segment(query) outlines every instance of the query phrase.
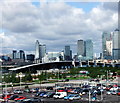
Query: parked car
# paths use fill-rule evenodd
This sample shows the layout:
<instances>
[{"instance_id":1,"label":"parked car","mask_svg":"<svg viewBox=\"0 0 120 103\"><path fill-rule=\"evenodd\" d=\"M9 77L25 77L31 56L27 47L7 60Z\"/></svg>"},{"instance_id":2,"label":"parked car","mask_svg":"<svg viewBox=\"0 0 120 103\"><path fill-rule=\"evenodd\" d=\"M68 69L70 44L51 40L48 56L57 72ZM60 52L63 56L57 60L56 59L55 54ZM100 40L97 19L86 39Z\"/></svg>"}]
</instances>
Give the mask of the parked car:
<instances>
[{"instance_id":1,"label":"parked car","mask_svg":"<svg viewBox=\"0 0 120 103\"><path fill-rule=\"evenodd\" d=\"M17 95L11 95L9 99L9 100L13 100L19 96Z\"/></svg>"},{"instance_id":2,"label":"parked car","mask_svg":"<svg viewBox=\"0 0 120 103\"><path fill-rule=\"evenodd\" d=\"M33 93L37 93L39 90L35 88L32 88L30 91Z\"/></svg>"},{"instance_id":3,"label":"parked car","mask_svg":"<svg viewBox=\"0 0 120 103\"><path fill-rule=\"evenodd\" d=\"M26 97L22 96L20 96L14 99L16 102L19 101L26 99Z\"/></svg>"},{"instance_id":4,"label":"parked car","mask_svg":"<svg viewBox=\"0 0 120 103\"><path fill-rule=\"evenodd\" d=\"M55 99L60 98L65 98L63 97L67 96L67 92L56 92L54 96L53 96Z\"/></svg>"},{"instance_id":5,"label":"parked car","mask_svg":"<svg viewBox=\"0 0 120 103\"><path fill-rule=\"evenodd\" d=\"M3 99L6 100L10 98L11 94L7 94L9 95L3 95Z\"/></svg>"},{"instance_id":6,"label":"parked car","mask_svg":"<svg viewBox=\"0 0 120 103\"><path fill-rule=\"evenodd\" d=\"M69 95L64 97L65 100L67 100L71 97L75 95L73 94L69 94Z\"/></svg>"},{"instance_id":7,"label":"parked car","mask_svg":"<svg viewBox=\"0 0 120 103\"><path fill-rule=\"evenodd\" d=\"M45 91L43 92L38 96L42 97L48 92Z\"/></svg>"},{"instance_id":8,"label":"parked car","mask_svg":"<svg viewBox=\"0 0 120 103\"><path fill-rule=\"evenodd\" d=\"M25 89L24 92L30 93L33 92L29 89Z\"/></svg>"},{"instance_id":9,"label":"parked car","mask_svg":"<svg viewBox=\"0 0 120 103\"><path fill-rule=\"evenodd\" d=\"M69 96L69 100L73 100L80 99L82 97L80 95L76 94Z\"/></svg>"},{"instance_id":10,"label":"parked car","mask_svg":"<svg viewBox=\"0 0 120 103\"><path fill-rule=\"evenodd\" d=\"M52 98L55 94L55 92L50 92L46 93L43 97Z\"/></svg>"},{"instance_id":11,"label":"parked car","mask_svg":"<svg viewBox=\"0 0 120 103\"><path fill-rule=\"evenodd\" d=\"M53 88L54 87L50 86L45 89L47 90L53 90Z\"/></svg>"},{"instance_id":12,"label":"parked car","mask_svg":"<svg viewBox=\"0 0 120 103\"><path fill-rule=\"evenodd\" d=\"M42 91L38 92L34 95L36 96L40 96L40 94L45 92L46 91Z\"/></svg>"},{"instance_id":13,"label":"parked car","mask_svg":"<svg viewBox=\"0 0 120 103\"><path fill-rule=\"evenodd\" d=\"M24 92L21 90L16 90L18 89L14 90L14 93L17 94L22 94Z\"/></svg>"},{"instance_id":14,"label":"parked car","mask_svg":"<svg viewBox=\"0 0 120 103\"><path fill-rule=\"evenodd\" d=\"M67 91L63 88L59 88L58 87L57 92L64 92Z\"/></svg>"}]
</instances>

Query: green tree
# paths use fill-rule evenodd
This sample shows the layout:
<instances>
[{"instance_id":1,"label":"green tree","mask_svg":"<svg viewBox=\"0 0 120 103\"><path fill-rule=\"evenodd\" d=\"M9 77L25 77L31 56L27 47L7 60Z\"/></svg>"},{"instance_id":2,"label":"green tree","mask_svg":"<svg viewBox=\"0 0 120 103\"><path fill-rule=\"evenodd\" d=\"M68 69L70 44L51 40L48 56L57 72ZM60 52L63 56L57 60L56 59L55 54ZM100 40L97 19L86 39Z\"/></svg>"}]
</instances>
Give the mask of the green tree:
<instances>
[{"instance_id":1,"label":"green tree","mask_svg":"<svg viewBox=\"0 0 120 103\"><path fill-rule=\"evenodd\" d=\"M32 81L32 77L30 72L26 72L25 74L25 78L24 76L22 80L25 82L29 81L30 83Z\"/></svg>"}]
</instances>

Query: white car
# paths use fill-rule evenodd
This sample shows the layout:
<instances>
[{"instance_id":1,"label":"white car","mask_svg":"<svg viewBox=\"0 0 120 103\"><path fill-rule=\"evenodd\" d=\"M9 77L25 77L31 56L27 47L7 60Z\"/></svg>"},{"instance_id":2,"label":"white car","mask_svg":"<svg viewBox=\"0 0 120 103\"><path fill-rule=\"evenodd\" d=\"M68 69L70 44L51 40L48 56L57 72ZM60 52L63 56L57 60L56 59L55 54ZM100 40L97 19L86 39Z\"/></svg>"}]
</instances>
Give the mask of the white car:
<instances>
[{"instance_id":1,"label":"white car","mask_svg":"<svg viewBox=\"0 0 120 103\"><path fill-rule=\"evenodd\" d=\"M16 90L18 89L14 90L14 93L17 94L22 94L24 92L21 90Z\"/></svg>"},{"instance_id":2,"label":"white car","mask_svg":"<svg viewBox=\"0 0 120 103\"><path fill-rule=\"evenodd\" d=\"M63 97L67 96L67 92L56 92L54 96L53 96L55 99L60 98L65 98Z\"/></svg>"}]
</instances>

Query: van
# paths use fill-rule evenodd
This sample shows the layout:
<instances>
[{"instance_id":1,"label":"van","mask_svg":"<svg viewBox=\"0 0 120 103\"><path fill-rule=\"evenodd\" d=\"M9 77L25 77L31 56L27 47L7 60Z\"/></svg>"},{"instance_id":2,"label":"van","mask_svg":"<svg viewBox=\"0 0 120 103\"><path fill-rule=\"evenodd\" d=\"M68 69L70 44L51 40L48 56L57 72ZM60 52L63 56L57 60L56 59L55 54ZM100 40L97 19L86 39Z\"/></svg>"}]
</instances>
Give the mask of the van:
<instances>
[{"instance_id":1,"label":"van","mask_svg":"<svg viewBox=\"0 0 120 103\"><path fill-rule=\"evenodd\" d=\"M63 97L67 96L67 92L56 92L54 96L53 96L55 99L60 98L65 98Z\"/></svg>"}]
</instances>

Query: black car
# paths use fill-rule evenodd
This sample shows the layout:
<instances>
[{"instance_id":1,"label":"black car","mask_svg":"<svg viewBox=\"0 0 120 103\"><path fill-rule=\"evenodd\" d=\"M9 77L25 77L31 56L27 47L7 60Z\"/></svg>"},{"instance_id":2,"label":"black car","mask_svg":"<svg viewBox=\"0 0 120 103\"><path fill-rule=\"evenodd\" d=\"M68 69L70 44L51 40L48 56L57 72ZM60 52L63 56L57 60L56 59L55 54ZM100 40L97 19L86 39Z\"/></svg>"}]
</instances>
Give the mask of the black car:
<instances>
[{"instance_id":1,"label":"black car","mask_svg":"<svg viewBox=\"0 0 120 103\"><path fill-rule=\"evenodd\" d=\"M50 86L45 89L47 90L53 90L53 88L54 87Z\"/></svg>"},{"instance_id":2,"label":"black car","mask_svg":"<svg viewBox=\"0 0 120 103\"><path fill-rule=\"evenodd\" d=\"M45 97L50 98L51 98L56 94L54 92L47 94L47 96Z\"/></svg>"}]
</instances>

